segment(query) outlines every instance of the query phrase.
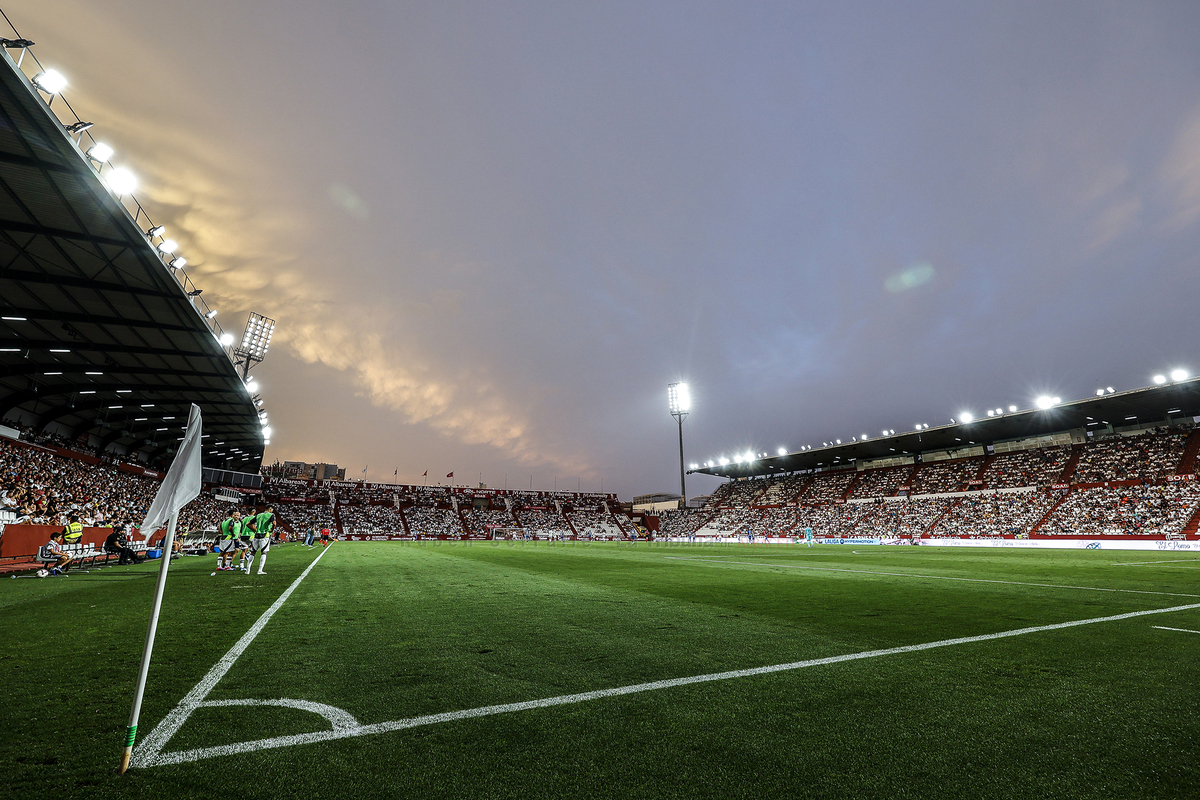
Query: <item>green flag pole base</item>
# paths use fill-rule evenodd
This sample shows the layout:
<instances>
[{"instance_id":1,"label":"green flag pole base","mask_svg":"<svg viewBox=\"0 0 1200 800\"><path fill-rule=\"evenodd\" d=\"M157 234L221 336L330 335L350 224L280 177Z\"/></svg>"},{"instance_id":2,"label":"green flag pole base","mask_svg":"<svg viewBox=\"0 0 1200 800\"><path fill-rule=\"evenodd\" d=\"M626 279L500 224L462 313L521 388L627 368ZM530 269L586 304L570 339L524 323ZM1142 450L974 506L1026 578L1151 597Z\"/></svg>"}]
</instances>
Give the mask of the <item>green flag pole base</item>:
<instances>
[{"instance_id":1,"label":"green flag pole base","mask_svg":"<svg viewBox=\"0 0 1200 800\"><path fill-rule=\"evenodd\" d=\"M119 776L125 774L128 770L131 758L133 746L136 738L137 725L132 725L127 727L126 741L124 746L118 771Z\"/></svg>"}]
</instances>

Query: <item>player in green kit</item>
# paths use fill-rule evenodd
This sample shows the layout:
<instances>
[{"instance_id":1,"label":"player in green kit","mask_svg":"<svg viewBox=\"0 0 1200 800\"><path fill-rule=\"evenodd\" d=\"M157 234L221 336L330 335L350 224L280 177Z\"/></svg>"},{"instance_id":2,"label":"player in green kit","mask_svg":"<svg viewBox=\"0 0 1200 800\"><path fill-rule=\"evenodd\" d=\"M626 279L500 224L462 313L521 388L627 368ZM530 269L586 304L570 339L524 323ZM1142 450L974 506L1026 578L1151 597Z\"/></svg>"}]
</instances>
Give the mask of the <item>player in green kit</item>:
<instances>
[{"instance_id":1,"label":"player in green kit","mask_svg":"<svg viewBox=\"0 0 1200 800\"><path fill-rule=\"evenodd\" d=\"M243 526L240 511L235 509L230 511L226 519L220 523L218 571L232 569L232 557L238 545L238 540L241 535Z\"/></svg>"},{"instance_id":2,"label":"player in green kit","mask_svg":"<svg viewBox=\"0 0 1200 800\"><path fill-rule=\"evenodd\" d=\"M270 548L271 538L276 522L275 516L273 512L273 506L268 505L264 511L248 518L248 527L254 532L248 562L246 568L248 574L253 563L255 554L260 554L258 574L264 575L265 560Z\"/></svg>"}]
</instances>

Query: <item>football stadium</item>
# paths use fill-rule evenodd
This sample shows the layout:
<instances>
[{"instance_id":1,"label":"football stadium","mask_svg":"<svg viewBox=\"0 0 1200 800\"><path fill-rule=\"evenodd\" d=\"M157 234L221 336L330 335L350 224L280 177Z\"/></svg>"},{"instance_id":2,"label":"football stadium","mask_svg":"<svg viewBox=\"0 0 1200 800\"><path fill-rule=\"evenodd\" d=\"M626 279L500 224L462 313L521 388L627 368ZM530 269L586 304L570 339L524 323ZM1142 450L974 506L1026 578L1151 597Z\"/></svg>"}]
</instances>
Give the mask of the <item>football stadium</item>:
<instances>
[{"instance_id":1,"label":"football stadium","mask_svg":"<svg viewBox=\"0 0 1200 800\"><path fill-rule=\"evenodd\" d=\"M347 387L284 381L306 346L281 320L294 312L264 295L252 309L188 259L185 215L165 192L146 196L102 125L96 98L72 101L72 78L55 68L55 44L21 37L53 26L27 5L0 43L0 586L5 682L2 789L10 797L881 797L1187 798L1199 793L1200 701L1200 379L1187 363L1141 352L1155 367L1141 384L952 411L943 423L856 431L812 446L727 448L722 455L685 458L700 410L683 380L653 395L668 458L652 480L680 491L637 503L614 467L607 491L573 478L484 478L480 469L373 472L318 461L317 429L272 429L267 406L314 405L344 439L360 424L329 397ZM885 419L886 392L837 395L864 420ZM729 426L702 442L712 450L747 437ZM786 419L770 419L764 440L793 438ZM353 219L366 204L335 193ZM993 369L1022 373L1019 353ZM1194 266L1180 293L1196 298Z\"/></svg>"}]
</instances>

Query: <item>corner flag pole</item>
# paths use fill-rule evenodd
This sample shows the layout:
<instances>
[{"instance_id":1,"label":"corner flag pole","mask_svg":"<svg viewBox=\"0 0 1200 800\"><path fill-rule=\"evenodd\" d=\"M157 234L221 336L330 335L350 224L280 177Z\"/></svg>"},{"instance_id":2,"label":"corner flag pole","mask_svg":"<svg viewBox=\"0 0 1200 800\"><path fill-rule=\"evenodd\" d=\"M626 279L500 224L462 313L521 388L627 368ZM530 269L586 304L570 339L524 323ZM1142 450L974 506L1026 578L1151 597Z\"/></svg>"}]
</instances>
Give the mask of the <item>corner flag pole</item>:
<instances>
[{"instance_id":1,"label":"corner flag pole","mask_svg":"<svg viewBox=\"0 0 1200 800\"><path fill-rule=\"evenodd\" d=\"M126 733L125 743L117 773L123 775L128 769L136 736L137 727L146 684L167 575L178 516L177 512L170 517L166 536L162 544L163 555L161 561L144 648L141 660L133 704Z\"/></svg>"},{"instance_id":2,"label":"corner flag pole","mask_svg":"<svg viewBox=\"0 0 1200 800\"><path fill-rule=\"evenodd\" d=\"M183 441L140 527L141 531L150 531L148 538L166 522L167 532L162 544L161 562L153 601L151 614L118 774L125 774L130 764L151 657L180 510L200 494L203 479L201 460L202 426L201 409L192 403Z\"/></svg>"}]
</instances>

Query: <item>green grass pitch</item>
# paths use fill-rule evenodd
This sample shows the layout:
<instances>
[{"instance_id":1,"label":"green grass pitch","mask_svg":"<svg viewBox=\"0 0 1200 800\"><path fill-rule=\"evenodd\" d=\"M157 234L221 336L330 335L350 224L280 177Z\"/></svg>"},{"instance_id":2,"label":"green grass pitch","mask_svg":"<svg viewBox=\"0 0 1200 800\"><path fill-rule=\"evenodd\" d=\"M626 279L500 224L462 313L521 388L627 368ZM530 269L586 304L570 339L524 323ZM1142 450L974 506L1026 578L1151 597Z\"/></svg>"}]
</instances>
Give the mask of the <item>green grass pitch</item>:
<instances>
[{"instance_id":1,"label":"green grass pitch","mask_svg":"<svg viewBox=\"0 0 1200 800\"><path fill-rule=\"evenodd\" d=\"M115 775L145 630L157 563L43 580L0 580L0 662L4 683L0 785L8 797L462 798L469 797L1159 798L1200 796L1200 633L1200 609L1176 611L463 719L386 732L155 766ZM1170 552L939 550L928 548L465 543L342 543L334 544L213 689L208 701L287 698L335 706L365 725L691 676L781 664L1200 603L1200 558ZM184 559L173 563L139 733L139 744L322 552L288 545L271 552L267 575L211 574L216 557ZM329 730L326 718L290 707L199 707L166 745L165 753Z\"/></svg>"}]
</instances>

